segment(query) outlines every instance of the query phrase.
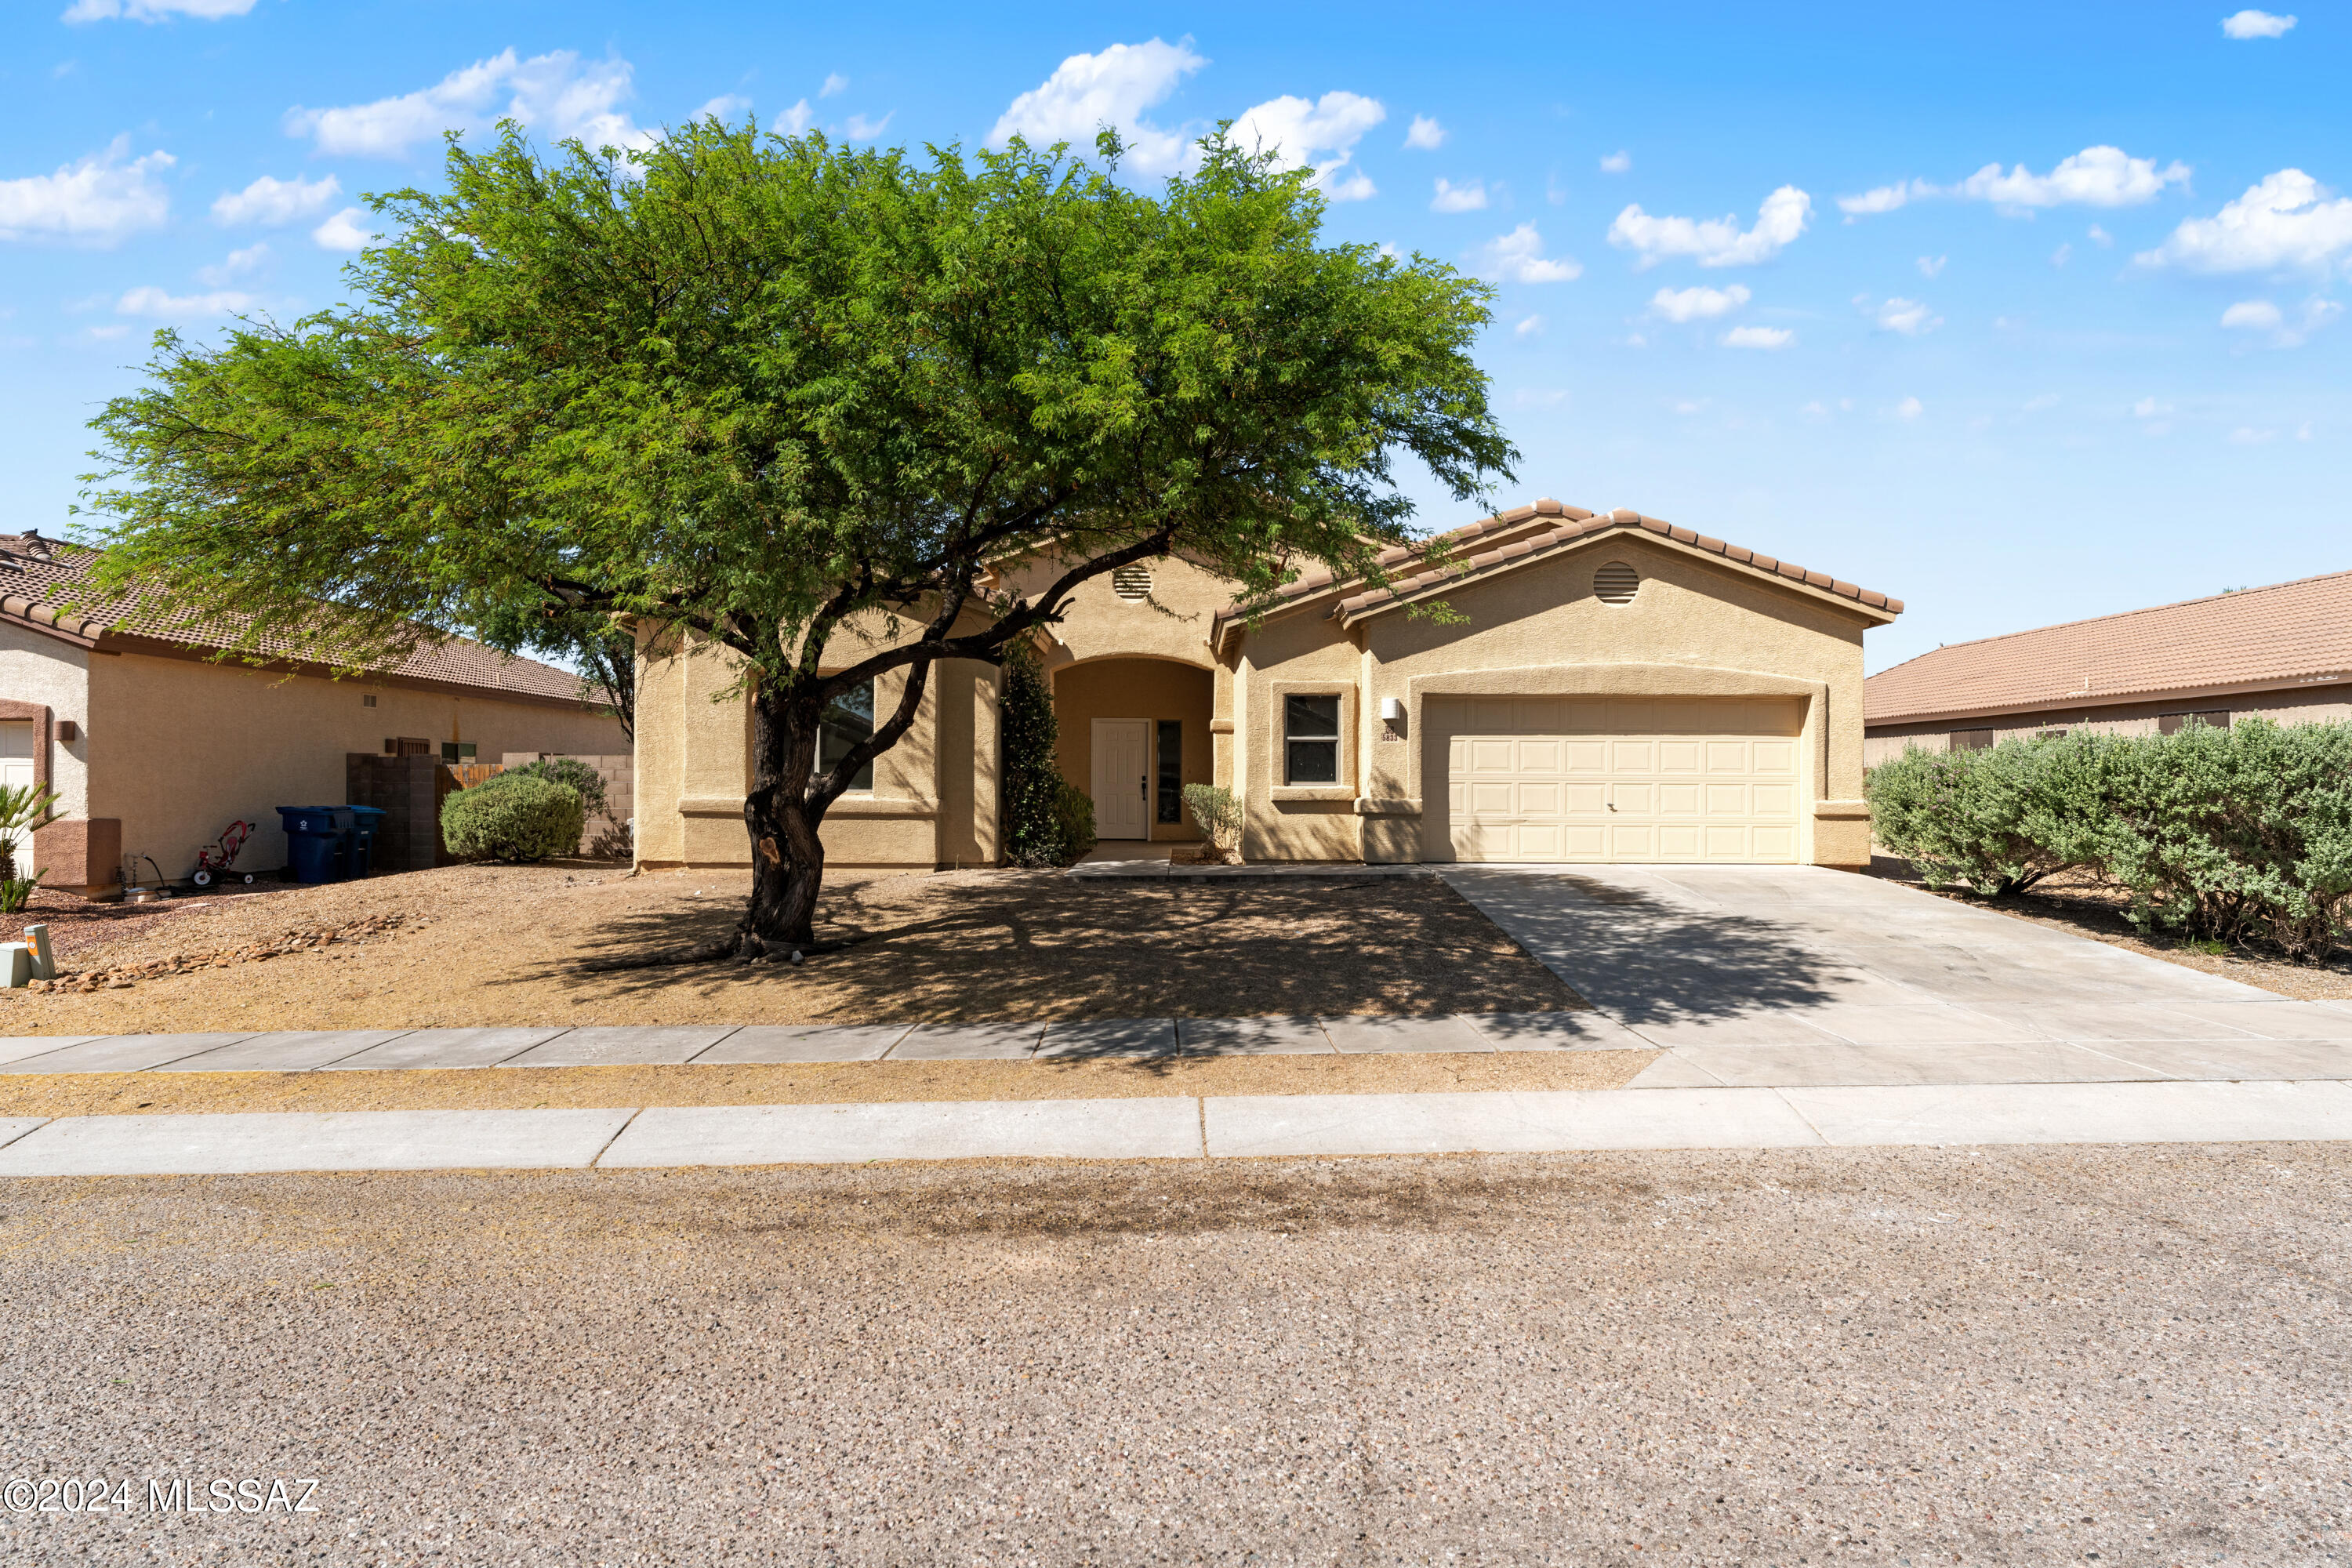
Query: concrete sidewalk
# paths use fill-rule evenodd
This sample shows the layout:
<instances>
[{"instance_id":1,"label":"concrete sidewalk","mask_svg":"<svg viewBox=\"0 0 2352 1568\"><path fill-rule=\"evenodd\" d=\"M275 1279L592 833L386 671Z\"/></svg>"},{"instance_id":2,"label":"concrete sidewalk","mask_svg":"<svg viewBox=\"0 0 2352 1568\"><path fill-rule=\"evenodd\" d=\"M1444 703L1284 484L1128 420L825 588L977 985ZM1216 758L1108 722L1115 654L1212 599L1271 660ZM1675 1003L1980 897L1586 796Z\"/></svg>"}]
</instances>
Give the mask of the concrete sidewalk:
<instances>
[{"instance_id":1,"label":"concrete sidewalk","mask_svg":"<svg viewBox=\"0 0 2352 1568\"><path fill-rule=\"evenodd\" d=\"M0 1075L150 1071L308 1071L962 1059L1150 1060L1198 1056L1652 1049L1654 1046L1597 1011L1412 1017L1380 1016L1115 1019L1077 1022L752 1026L515 1028L0 1037Z\"/></svg>"},{"instance_id":2,"label":"concrete sidewalk","mask_svg":"<svg viewBox=\"0 0 2352 1568\"><path fill-rule=\"evenodd\" d=\"M1458 1153L2044 1143L2200 1143L2352 1139L2352 1084L2330 1082L2063 1084L1243 1097L493 1111L292 1112L86 1117L0 1121L0 1178L446 1169L663 1168L988 1159L1176 1160Z\"/></svg>"}]
</instances>

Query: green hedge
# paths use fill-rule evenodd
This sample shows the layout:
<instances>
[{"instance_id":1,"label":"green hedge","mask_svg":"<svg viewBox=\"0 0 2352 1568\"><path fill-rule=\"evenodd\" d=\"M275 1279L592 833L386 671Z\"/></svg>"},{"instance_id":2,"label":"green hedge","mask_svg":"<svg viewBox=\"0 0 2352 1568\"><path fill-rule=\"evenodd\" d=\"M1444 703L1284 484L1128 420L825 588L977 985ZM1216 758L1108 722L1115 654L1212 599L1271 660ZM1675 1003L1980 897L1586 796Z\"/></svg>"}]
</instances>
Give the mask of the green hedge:
<instances>
[{"instance_id":1,"label":"green hedge","mask_svg":"<svg viewBox=\"0 0 2352 1568\"><path fill-rule=\"evenodd\" d=\"M526 773L499 773L473 788L453 792L444 802L441 816L444 841L451 854L462 858L529 861L577 853L586 813L579 790Z\"/></svg>"},{"instance_id":2,"label":"green hedge","mask_svg":"<svg viewBox=\"0 0 2352 1568\"><path fill-rule=\"evenodd\" d=\"M2009 742L1985 751L1937 753L1913 751L1870 772L1867 787L1878 844L1913 862L1931 887L1960 886L1987 896L2024 889L2057 869L2085 868L2128 891L2135 923L2228 942L2266 938L2295 959L2318 962L2346 940L2352 906L2352 724L2280 726L2252 718L2223 730L2192 722L2172 736L2074 735Z\"/></svg>"},{"instance_id":3,"label":"green hedge","mask_svg":"<svg viewBox=\"0 0 2352 1568\"><path fill-rule=\"evenodd\" d=\"M1050 687L1034 649L1021 642L1006 649L1003 664L1005 682L1002 718L1003 855L1009 864L1028 867L1068 866L1091 850L1097 840L1091 797L1069 784L1061 772L1058 757L1058 730Z\"/></svg>"}]
</instances>

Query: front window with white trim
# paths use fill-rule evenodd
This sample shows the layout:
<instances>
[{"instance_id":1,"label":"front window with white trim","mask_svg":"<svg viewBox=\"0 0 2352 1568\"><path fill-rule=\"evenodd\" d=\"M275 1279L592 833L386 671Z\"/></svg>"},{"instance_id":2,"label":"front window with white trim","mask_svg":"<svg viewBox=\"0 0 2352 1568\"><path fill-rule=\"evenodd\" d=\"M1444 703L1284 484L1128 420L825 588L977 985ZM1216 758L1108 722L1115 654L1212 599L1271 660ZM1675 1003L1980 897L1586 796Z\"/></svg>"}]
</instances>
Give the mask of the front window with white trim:
<instances>
[{"instance_id":1,"label":"front window with white trim","mask_svg":"<svg viewBox=\"0 0 2352 1568\"><path fill-rule=\"evenodd\" d=\"M1285 782L1290 785L1338 784L1339 777L1339 697L1337 693L1291 694L1285 697Z\"/></svg>"}]
</instances>

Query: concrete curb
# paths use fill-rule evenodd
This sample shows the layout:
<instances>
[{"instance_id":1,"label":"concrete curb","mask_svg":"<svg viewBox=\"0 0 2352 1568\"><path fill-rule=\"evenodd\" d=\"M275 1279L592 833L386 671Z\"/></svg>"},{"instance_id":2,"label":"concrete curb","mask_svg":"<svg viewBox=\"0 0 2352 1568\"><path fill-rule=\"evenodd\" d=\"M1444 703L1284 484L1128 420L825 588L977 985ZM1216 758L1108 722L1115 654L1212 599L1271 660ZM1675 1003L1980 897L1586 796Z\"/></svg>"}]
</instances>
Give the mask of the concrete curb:
<instances>
[{"instance_id":1,"label":"concrete curb","mask_svg":"<svg viewBox=\"0 0 2352 1568\"><path fill-rule=\"evenodd\" d=\"M453 1169L637 1169L987 1159L1207 1159L1941 1145L2200 1143L2352 1140L2352 1084L2330 1081L2246 1083L2094 1083L1822 1089L1701 1089L1411 1095L1230 1097L504 1111L288 1112L94 1117L0 1122L0 1178Z\"/></svg>"}]
</instances>

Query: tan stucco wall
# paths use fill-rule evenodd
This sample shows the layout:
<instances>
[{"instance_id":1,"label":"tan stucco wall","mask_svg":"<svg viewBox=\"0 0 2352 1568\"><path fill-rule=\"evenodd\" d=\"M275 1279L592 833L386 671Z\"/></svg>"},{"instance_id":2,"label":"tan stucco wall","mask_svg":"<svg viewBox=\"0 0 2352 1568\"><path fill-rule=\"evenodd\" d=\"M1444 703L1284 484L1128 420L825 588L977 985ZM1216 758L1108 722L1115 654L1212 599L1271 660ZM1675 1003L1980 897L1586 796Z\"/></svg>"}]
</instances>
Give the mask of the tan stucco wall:
<instances>
[{"instance_id":1,"label":"tan stucco wall","mask_svg":"<svg viewBox=\"0 0 2352 1568\"><path fill-rule=\"evenodd\" d=\"M0 698L50 707L53 721L72 721L83 733L73 742L53 742L49 753L50 786L60 797L58 815L68 817L88 817L89 667L92 655L79 647L20 627L0 625Z\"/></svg>"},{"instance_id":2,"label":"tan stucco wall","mask_svg":"<svg viewBox=\"0 0 2352 1568\"><path fill-rule=\"evenodd\" d=\"M873 789L844 794L830 809L820 831L829 866L915 868L995 863L998 810L995 763L1001 678L992 666L957 659L934 665L912 728L898 743L875 759ZM732 660L724 651L698 641L680 651L648 627L640 630L637 732L638 862L645 866L744 866L751 859L741 808L750 780L750 708L746 697L723 695L735 680ZM877 719L892 711L905 691L906 671L887 672L877 681ZM828 668L845 668L869 655L873 642L845 636L835 646Z\"/></svg>"},{"instance_id":3,"label":"tan stucco wall","mask_svg":"<svg viewBox=\"0 0 2352 1568\"><path fill-rule=\"evenodd\" d=\"M1232 601L1230 583L1180 556L1142 563L1151 577L1150 592L1141 602L1122 600L1108 573L1087 580L1073 591L1063 620L1048 628L1048 667L1108 657L1148 657L1178 660L1206 668L1213 662L1208 641L1215 614ZM1024 562L1003 572L1003 587L1019 597L1041 593L1067 568L1058 558L1045 557Z\"/></svg>"},{"instance_id":4,"label":"tan stucco wall","mask_svg":"<svg viewBox=\"0 0 2352 1568\"><path fill-rule=\"evenodd\" d=\"M1797 696L1806 700L1806 787L1813 807L1801 817L1801 858L1827 866L1867 864L1867 821L1861 812L1863 636L1870 617L1645 537L1613 533L1555 559L1447 591L1454 625L1389 611L1346 629L1316 608L1270 622L1246 642L1243 663L1249 721L1238 722L1251 828L1244 851L1250 858L1419 858L1445 836L1425 830L1427 810L1444 808L1443 780L1427 781L1425 756L1444 757L1442 738L1423 733L1422 705L1427 696L1482 691L1688 696ZM1339 692L1349 701L1340 791L1285 789L1279 779L1281 695L1313 685ZM1635 566L1643 584L1630 605L1606 605L1591 593L1594 569L1618 560ZM1382 697L1403 700L1406 718L1391 726L1377 717Z\"/></svg>"},{"instance_id":5,"label":"tan stucco wall","mask_svg":"<svg viewBox=\"0 0 2352 1568\"><path fill-rule=\"evenodd\" d=\"M1176 721L1182 724L1182 780L1186 784L1213 782L1212 675L1207 669L1162 658L1115 658L1062 667L1052 673L1055 707L1058 728L1057 759L1064 777L1082 792L1092 790L1092 726L1095 719L1139 719L1153 721L1148 838L1157 841L1197 841L1201 836L1187 809L1177 825L1157 821L1157 721Z\"/></svg>"},{"instance_id":6,"label":"tan stucco wall","mask_svg":"<svg viewBox=\"0 0 2352 1568\"><path fill-rule=\"evenodd\" d=\"M484 761L510 752L618 752L627 744L617 720L583 710L303 675L291 677L233 663L101 652L89 657L87 816L121 818L124 855L151 856L167 879L188 876L198 847L215 839L233 819L251 820L257 830L239 858L238 869L273 870L286 864L286 845L276 806L342 803L347 795L346 756L352 752L379 752L387 736L471 741Z\"/></svg>"},{"instance_id":7,"label":"tan stucco wall","mask_svg":"<svg viewBox=\"0 0 2352 1568\"><path fill-rule=\"evenodd\" d=\"M1913 748L1936 752L1948 751L1953 731L1991 729L1994 742L2033 736L2053 728L2119 734L2158 734L2163 715L2225 710L2236 717L2260 717L2282 725L2352 721L2352 685L2332 685L2271 691L2227 693L2189 698L2171 697L2157 701L2094 705L2042 712L2005 714L1962 721L1941 721L1869 726L1864 744L1864 764L1873 768Z\"/></svg>"}]
</instances>

